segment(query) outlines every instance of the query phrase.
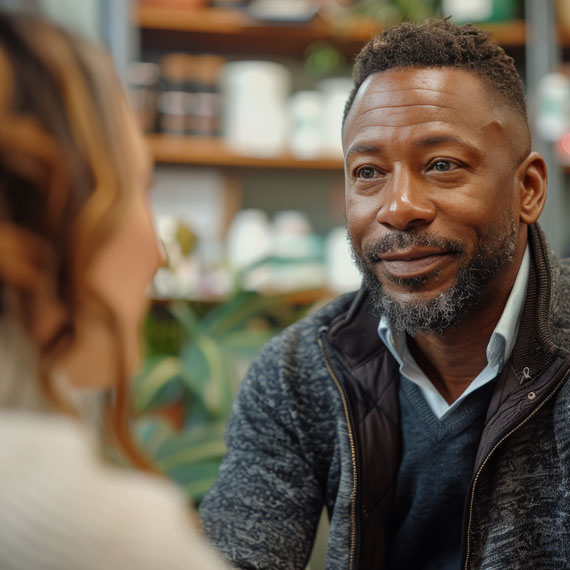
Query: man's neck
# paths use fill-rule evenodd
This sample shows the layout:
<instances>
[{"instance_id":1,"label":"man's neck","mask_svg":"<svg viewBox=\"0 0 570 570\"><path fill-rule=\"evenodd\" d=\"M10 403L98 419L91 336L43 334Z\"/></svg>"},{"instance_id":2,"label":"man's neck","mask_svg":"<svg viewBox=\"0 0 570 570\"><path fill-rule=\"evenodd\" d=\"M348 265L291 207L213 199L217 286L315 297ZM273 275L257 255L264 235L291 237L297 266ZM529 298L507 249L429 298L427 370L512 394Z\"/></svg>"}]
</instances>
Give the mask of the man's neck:
<instances>
[{"instance_id":1,"label":"man's neck","mask_svg":"<svg viewBox=\"0 0 570 570\"><path fill-rule=\"evenodd\" d=\"M408 346L413 358L445 400L451 405L465 390L476 376L487 364L486 348L494 328L500 317L500 312L494 320L490 319L482 323L480 319L470 327L463 323L461 327L455 328L441 335L437 335L433 333L422 333L413 338L408 337Z\"/></svg>"}]
</instances>

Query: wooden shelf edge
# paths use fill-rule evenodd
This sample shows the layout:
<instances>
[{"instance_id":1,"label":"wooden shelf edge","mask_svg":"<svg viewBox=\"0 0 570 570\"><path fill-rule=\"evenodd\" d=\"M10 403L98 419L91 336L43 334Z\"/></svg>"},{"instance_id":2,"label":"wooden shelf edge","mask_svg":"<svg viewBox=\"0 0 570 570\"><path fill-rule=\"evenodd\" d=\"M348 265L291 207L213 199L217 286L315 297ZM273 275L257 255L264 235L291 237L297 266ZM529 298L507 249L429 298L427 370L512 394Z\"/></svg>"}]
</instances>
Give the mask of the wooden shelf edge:
<instances>
[{"instance_id":1,"label":"wooden shelf edge","mask_svg":"<svg viewBox=\"0 0 570 570\"><path fill-rule=\"evenodd\" d=\"M277 291L273 290L261 291L256 292L264 297L276 299L281 303L287 305L310 305L325 300L332 299L341 294L327 287L312 289L304 289L285 291ZM153 306L168 306L174 302L182 302L212 304L218 304L227 302L232 298L229 296L220 296L218 297L203 297L181 298L163 298L151 297L150 301Z\"/></svg>"},{"instance_id":2,"label":"wooden shelf edge","mask_svg":"<svg viewBox=\"0 0 570 570\"><path fill-rule=\"evenodd\" d=\"M524 20L515 20L507 23L480 23L475 25L478 27L486 31L490 32L493 38L498 43L503 46L512 47L521 47L525 45L526 39L526 28Z\"/></svg>"},{"instance_id":3,"label":"wooden shelf edge","mask_svg":"<svg viewBox=\"0 0 570 570\"><path fill-rule=\"evenodd\" d=\"M274 34L300 35L317 39L336 37L341 40L346 34L335 32L329 23L318 17L309 22L301 24L282 22L265 22L256 20L244 11L237 9L209 8L180 9L140 6L135 10L134 21L141 29L185 32L192 33L206 33L218 35L234 35L247 34L266 35L270 36ZM352 25L347 28L346 38L350 41L361 38L362 34ZM367 21L363 31L367 32L370 25ZM381 28L374 26L374 30Z\"/></svg>"},{"instance_id":4,"label":"wooden shelf edge","mask_svg":"<svg viewBox=\"0 0 570 570\"><path fill-rule=\"evenodd\" d=\"M182 9L178 8L164 8L140 5L134 9L134 22L144 29L196 32L206 32L222 34L241 33L249 24L249 19L246 14L238 10L203 8Z\"/></svg>"},{"instance_id":5,"label":"wooden shelf edge","mask_svg":"<svg viewBox=\"0 0 570 570\"><path fill-rule=\"evenodd\" d=\"M284 154L276 157L262 158L238 154L229 149L221 139L155 134L148 134L146 138L148 147L156 163L163 164L182 164L200 166L285 169L294 170L325 170L342 171L344 167L342 159L324 157L310 160L302 160L288 154Z\"/></svg>"},{"instance_id":6,"label":"wooden shelf edge","mask_svg":"<svg viewBox=\"0 0 570 570\"><path fill-rule=\"evenodd\" d=\"M225 35L237 35L247 33L270 36L274 34L305 35L313 39L325 39L355 43L363 43L383 30L385 26L371 20L356 19L342 26L337 26L318 17L312 21L304 24L270 23L256 21L245 12L237 9L203 8L184 9L176 8L166 8L140 5L135 8L132 20L142 29ZM490 31L497 42L505 46L521 46L525 44L526 36L524 20L516 20L505 23L487 23L475 24L480 28Z\"/></svg>"}]
</instances>

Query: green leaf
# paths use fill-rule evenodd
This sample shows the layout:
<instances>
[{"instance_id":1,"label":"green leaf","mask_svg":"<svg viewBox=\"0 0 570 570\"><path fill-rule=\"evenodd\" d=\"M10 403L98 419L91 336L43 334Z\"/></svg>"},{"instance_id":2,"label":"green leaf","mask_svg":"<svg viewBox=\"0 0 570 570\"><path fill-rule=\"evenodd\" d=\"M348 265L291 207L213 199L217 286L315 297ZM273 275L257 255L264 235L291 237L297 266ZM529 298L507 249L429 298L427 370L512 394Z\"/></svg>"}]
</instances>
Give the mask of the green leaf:
<instances>
[{"instance_id":1,"label":"green leaf","mask_svg":"<svg viewBox=\"0 0 570 570\"><path fill-rule=\"evenodd\" d=\"M182 349L180 356L182 379L194 397L201 397L204 385L208 382L211 377L211 365L207 355L204 352L196 337L193 342L186 343Z\"/></svg>"},{"instance_id":2,"label":"green leaf","mask_svg":"<svg viewBox=\"0 0 570 570\"><path fill-rule=\"evenodd\" d=\"M221 461L211 461L207 462L180 467L168 473L171 477L184 487L188 496L192 498L195 502L199 502L209 490L216 479Z\"/></svg>"},{"instance_id":3,"label":"green leaf","mask_svg":"<svg viewBox=\"0 0 570 570\"><path fill-rule=\"evenodd\" d=\"M137 376L134 381L133 388L133 404L135 411L139 413L152 408L157 404L159 394L172 382L180 378L181 368L181 362L178 357L171 356L167 357L155 357L146 361L142 371Z\"/></svg>"},{"instance_id":4,"label":"green leaf","mask_svg":"<svg viewBox=\"0 0 570 570\"><path fill-rule=\"evenodd\" d=\"M138 442L149 455L154 458L161 446L173 436L174 431L170 423L162 418L151 417L146 417L138 418L134 425L134 432Z\"/></svg>"},{"instance_id":5,"label":"green leaf","mask_svg":"<svg viewBox=\"0 0 570 570\"><path fill-rule=\"evenodd\" d=\"M180 467L186 465L213 459L219 460L226 454L226 448L223 439L218 439L200 444L194 444L189 446L182 441L179 449L175 448L175 440L169 442L169 448L168 453L163 447L158 451L156 460L159 466L166 471L171 471Z\"/></svg>"},{"instance_id":6,"label":"green leaf","mask_svg":"<svg viewBox=\"0 0 570 570\"><path fill-rule=\"evenodd\" d=\"M140 414L161 405L182 404L186 423L180 431L175 431L167 421L148 415L141 415L135 423L135 433L142 446L164 472L182 485L194 500L200 500L215 479L225 448L223 434L237 388L244 373L251 360L267 340L283 328L303 315L304 308L281 302L281 297L266 297L254 292L238 291L227 301L213 306L183 301L173 302L167 312L162 306L147 323L154 329L146 331L156 352L166 346L175 348L175 356L166 356L167 350L149 357L133 384L133 405Z\"/></svg>"},{"instance_id":7,"label":"green leaf","mask_svg":"<svg viewBox=\"0 0 570 570\"><path fill-rule=\"evenodd\" d=\"M202 326L202 331L216 338L233 330L239 329L240 331L253 318L267 311L278 302L278 298L274 297L267 297L257 293L245 292L239 292L231 301L219 305L214 309L203 319Z\"/></svg>"},{"instance_id":8,"label":"green leaf","mask_svg":"<svg viewBox=\"0 0 570 570\"><path fill-rule=\"evenodd\" d=\"M305 67L308 72L314 75L319 76L337 74L343 71L346 67L346 61L341 52L330 43L322 41L316 41L309 45L305 52Z\"/></svg>"},{"instance_id":9,"label":"green leaf","mask_svg":"<svg viewBox=\"0 0 570 570\"><path fill-rule=\"evenodd\" d=\"M222 459L226 452L223 436L226 422L219 422L212 424L206 424L195 429L178 433L171 432L159 422L143 422L137 426L137 433L144 443L144 449L150 453L159 469L185 488L189 496L196 500L200 499L209 489L215 478Z\"/></svg>"},{"instance_id":10,"label":"green leaf","mask_svg":"<svg viewBox=\"0 0 570 570\"><path fill-rule=\"evenodd\" d=\"M200 322L188 303L181 301L175 301L171 303L169 310L171 313L180 324L188 335L191 336L195 335L200 327Z\"/></svg>"}]
</instances>

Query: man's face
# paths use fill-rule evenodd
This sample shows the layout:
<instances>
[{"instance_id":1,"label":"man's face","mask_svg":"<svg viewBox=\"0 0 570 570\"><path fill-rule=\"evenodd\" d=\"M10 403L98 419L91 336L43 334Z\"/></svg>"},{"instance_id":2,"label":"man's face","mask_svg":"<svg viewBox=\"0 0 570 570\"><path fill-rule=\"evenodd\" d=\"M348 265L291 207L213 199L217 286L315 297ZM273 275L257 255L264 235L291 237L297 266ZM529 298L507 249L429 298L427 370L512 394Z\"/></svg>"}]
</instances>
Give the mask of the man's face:
<instances>
[{"instance_id":1,"label":"man's face","mask_svg":"<svg viewBox=\"0 0 570 570\"><path fill-rule=\"evenodd\" d=\"M347 220L355 258L381 312L389 317L393 325L413 335L420 331L444 332L448 327L457 325L463 315L484 297L488 303L499 302L499 281L507 279L514 281L525 239L519 224L519 205L516 199L516 173L518 162L512 141L513 113L497 108L480 78L469 72L444 68L392 70L370 76L362 86L347 117L343 132L345 161Z\"/></svg>"}]
</instances>

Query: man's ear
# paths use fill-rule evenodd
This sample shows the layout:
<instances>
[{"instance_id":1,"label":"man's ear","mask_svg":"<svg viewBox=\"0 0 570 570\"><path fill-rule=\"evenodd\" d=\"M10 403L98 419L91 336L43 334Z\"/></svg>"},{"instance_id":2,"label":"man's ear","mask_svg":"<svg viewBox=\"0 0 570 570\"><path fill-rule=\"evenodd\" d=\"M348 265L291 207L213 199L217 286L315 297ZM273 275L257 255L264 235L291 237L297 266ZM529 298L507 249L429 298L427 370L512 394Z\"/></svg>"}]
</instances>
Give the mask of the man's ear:
<instances>
[{"instance_id":1,"label":"man's ear","mask_svg":"<svg viewBox=\"0 0 570 570\"><path fill-rule=\"evenodd\" d=\"M532 224L538 219L543 209L545 203L547 192L547 171L545 162L541 155L532 151L519 167L520 177L519 187L520 195L520 220L526 224Z\"/></svg>"}]
</instances>

